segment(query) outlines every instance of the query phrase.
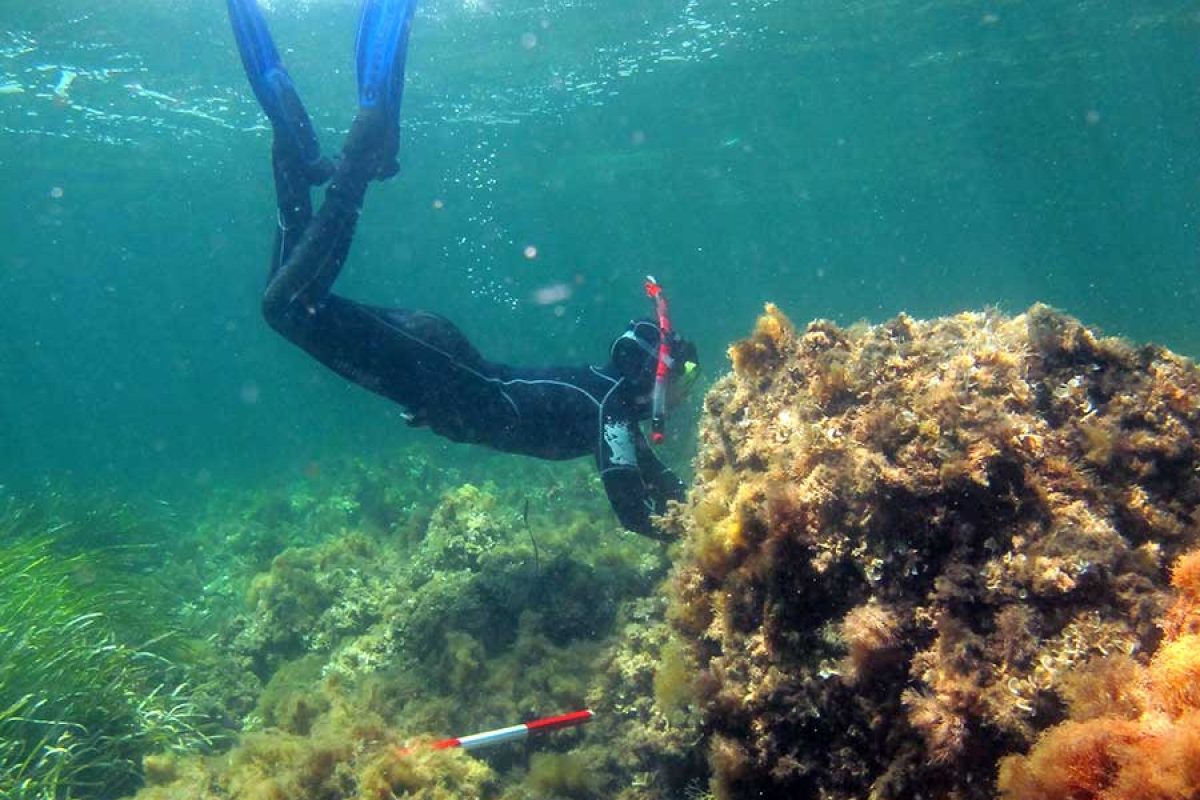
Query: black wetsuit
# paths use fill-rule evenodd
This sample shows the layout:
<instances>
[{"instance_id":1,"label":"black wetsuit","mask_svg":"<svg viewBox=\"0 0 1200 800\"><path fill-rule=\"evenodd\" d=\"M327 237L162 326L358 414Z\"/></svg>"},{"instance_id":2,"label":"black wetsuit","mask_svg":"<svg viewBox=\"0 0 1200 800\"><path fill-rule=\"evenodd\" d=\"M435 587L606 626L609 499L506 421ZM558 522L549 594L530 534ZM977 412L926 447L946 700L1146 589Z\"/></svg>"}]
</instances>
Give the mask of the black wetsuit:
<instances>
[{"instance_id":1,"label":"black wetsuit","mask_svg":"<svg viewBox=\"0 0 1200 800\"><path fill-rule=\"evenodd\" d=\"M519 368L486 361L455 325L438 315L416 310L373 307L349 300L330 292L349 250L370 175L353 131L318 212L314 216L308 177L277 143L273 156L279 215L279 231L263 303L263 314L273 328L335 372L368 389L405 406L412 424L425 426L453 441L484 445L502 451L558 460L593 455L613 509L626 529L659 538L649 516L662 511L667 499L682 499L684 486L654 455L637 424L648 416L652 377L624 376L613 366Z\"/></svg>"}]
</instances>

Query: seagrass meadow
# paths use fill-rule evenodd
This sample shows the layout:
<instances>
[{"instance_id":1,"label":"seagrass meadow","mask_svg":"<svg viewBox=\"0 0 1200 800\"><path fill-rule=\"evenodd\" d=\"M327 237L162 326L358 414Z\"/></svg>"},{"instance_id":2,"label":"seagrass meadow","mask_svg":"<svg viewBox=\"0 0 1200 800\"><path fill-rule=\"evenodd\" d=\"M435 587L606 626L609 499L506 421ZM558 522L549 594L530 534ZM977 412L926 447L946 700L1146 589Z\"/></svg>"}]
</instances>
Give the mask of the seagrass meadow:
<instances>
[{"instance_id":1,"label":"seagrass meadow","mask_svg":"<svg viewBox=\"0 0 1200 800\"><path fill-rule=\"evenodd\" d=\"M0 800L1194 800L1200 796L1200 396L1197 255L1200 250L1200 13L1184 0L991 0L418 0L408 48L396 176L370 183L335 293L376 309L419 309L454 323L487 361L522 368L605 365L631 320L659 318L643 283L651 274L666 297L672 326L698 349L699 380L668 412L658 456L687 487L656 519L662 542L623 530L592 456L550 462L447 441L394 403L328 369L267 324L262 301L279 225L271 129L245 71L226 3L191 0L8 0L0 15ZM357 109L359 0L257 0L324 155L337 159ZM471 752L435 743L586 709L591 721ZM434 379L427 394L471 416L461 393ZM548 439L593 425L546 424Z\"/></svg>"}]
</instances>

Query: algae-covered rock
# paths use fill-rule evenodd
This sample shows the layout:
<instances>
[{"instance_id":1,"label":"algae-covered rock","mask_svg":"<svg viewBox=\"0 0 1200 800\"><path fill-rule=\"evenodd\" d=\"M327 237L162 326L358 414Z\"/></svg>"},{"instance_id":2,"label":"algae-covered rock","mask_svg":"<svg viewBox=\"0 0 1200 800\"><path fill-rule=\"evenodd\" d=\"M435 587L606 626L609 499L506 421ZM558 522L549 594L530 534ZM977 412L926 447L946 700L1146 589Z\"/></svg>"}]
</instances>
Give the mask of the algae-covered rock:
<instances>
[{"instance_id":1,"label":"algae-covered rock","mask_svg":"<svg viewBox=\"0 0 1200 800\"><path fill-rule=\"evenodd\" d=\"M227 757L202 759L192 758L147 771L148 786L137 794L138 800L305 800L378 800L403 797L412 800L480 800L495 777L489 766L459 751L402 746L394 733L371 718L353 723L341 718L336 725L327 720L311 735L302 736L276 731L247 734Z\"/></svg>"},{"instance_id":2,"label":"algae-covered rock","mask_svg":"<svg viewBox=\"0 0 1200 800\"><path fill-rule=\"evenodd\" d=\"M517 509L506 509L500 506L494 487L479 487L472 484L465 484L445 493L434 511L414 559L413 570L420 581L426 580L440 572L478 569L489 553L508 539L516 526Z\"/></svg>"},{"instance_id":3,"label":"algae-covered rock","mask_svg":"<svg viewBox=\"0 0 1200 800\"><path fill-rule=\"evenodd\" d=\"M702 741L701 722L696 703L695 673L690 654L682 651L665 620L665 600L655 595L628 602L622 609L613 639L605 649L588 695L588 706L597 712L597 719L590 725L583 749L595 756L598 769L610 779L602 796L616 800L662 800L684 796L699 796L699 792L687 791L702 784L708 773L703 750L697 746Z\"/></svg>"},{"instance_id":4,"label":"algae-covered rock","mask_svg":"<svg viewBox=\"0 0 1200 800\"><path fill-rule=\"evenodd\" d=\"M503 502L497 486L466 484L446 492L434 509L421 536L409 543L351 532L314 546L289 548L273 559L270 569L254 577L247 596L251 611L240 617L229 634L230 646L257 675L266 680L280 665L308 654L329 654L326 672L350 681L403 663L417 669L436 664L448 630L471 635L493 655L517 639L520 616L527 610L550 609L554 612L541 615L542 631L557 644L593 637L609 629L620 598L647 588L663 566L661 556L647 568L636 547L615 557L579 558L555 537L542 553L536 552L526 516L514 502ZM597 538L596 530L577 525L567 528L574 536Z\"/></svg>"},{"instance_id":5,"label":"algae-covered rock","mask_svg":"<svg viewBox=\"0 0 1200 800\"><path fill-rule=\"evenodd\" d=\"M798 331L771 305L750 338L731 347L733 370L707 394L695 488L670 522L686 542L673 577L672 620L693 647L715 789L721 797L990 798L1000 756L1028 749L1039 731L1064 718L1064 676L1093 656L1119 652L1143 662L1162 636L1156 624L1167 602L1167 564L1200 540L1200 374L1191 362L1157 347L1134 348L1041 305L1013 318L989 311L923 322L904 316L882 325L844 328L822 321Z\"/></svg>"},{"instance_id":6,"label":"algae-covered rock","mask_svg":"<svg viewBox=\"0 0 1200 800\"><path fill-rule=\"evenodd\" d=\"M253 578L247 598L252 611L238 619L230 634L230 646L259 677L268 678L280 664L309 653L327 653L347 639L366 630L381 617L382 608L395 597L399 587L387 577L399 567L398 554L380 546L379 542L361 534L352 533L311 547L289 548L272 560L270 569Z\"/></svg>"},{"instance_id":7,"label":"algae-covered rock","mask_svg":"<svg viewBox=\"0 0 1200 800\"><path fill-rule=\"evenodd\" d=\"M265 685L253 712L240 722L244 735L220 758L157 756L144 765L148 784L138 800L174 798L329 800L405 798L652 798L670 796L647 793L622 794L634 760L644 776L654 769L655 754L677 752L684 736L637 731L653 698L644 700L637 715L627 713L637 693L652 692L656 646L643 657L635 652L642 641L667 639L662 612L635 625L645 636L629 638L626 609L662 581L667 563L661 544L619 534L597 485L590 467L559 469L547 490L483 482L459 485L435 496L420 521L344 529L315 543L285 548L250 583L244 612L220 642L256 672ZM461 735L588 706L600 684L601 723L487 751L485 761L463 752L434 751L418 745L431 737ZM685 714L686 662L675 657L668 690L677 720ZM352 483L341 487L349 497L365 496ZM636 678L623 668L637 660ZM622 714L608 713L622 697Z\"/></svg>"}]
</instances>

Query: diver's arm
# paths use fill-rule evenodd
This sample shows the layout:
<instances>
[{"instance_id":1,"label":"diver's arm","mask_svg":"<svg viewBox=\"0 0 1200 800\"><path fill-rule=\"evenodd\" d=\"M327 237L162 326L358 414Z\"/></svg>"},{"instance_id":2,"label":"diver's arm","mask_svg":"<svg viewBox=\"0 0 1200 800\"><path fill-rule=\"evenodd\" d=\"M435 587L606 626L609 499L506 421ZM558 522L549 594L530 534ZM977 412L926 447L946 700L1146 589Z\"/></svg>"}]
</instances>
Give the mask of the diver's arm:
<instances>
[{"instance_id":1,"label":"diver's arm","mask_svg":"<svg viewBox=\"0 0 1200 800\"><path fill-rule=\"evenodd\" d=\"M662 512L668 500L683 501L686 495L686 484L656 456L646 439L639 431L636 441L639 470L642 478L654 500L658 513Z\"/></svg>"},{"instance_id":2,"label":"diver's arm","mask_svg":"<svg viewBox=\"0 0 1200 800\"><path fill-rule=\"evenodd\" d=\"M624 528L644 536L666 542L670 538L657 529L651 520L651 514L656 513L639 475L636 470L620 469L611 469L601 474L605 489L611 505L619 520Z\"/></svg>"},{"instance_id":3,"label":"diver's arm","mask_svg":"<svg viewBox=\"0 0 1200 800\"><path fill-rule=\"evenodd\" d=\"M642 435L633 421L602 414L601 434L597 452L597 464L609 501L621 524L627 529L650 538L665 540L669 538L652 523L651 516L665 510L665 498L644 480L638 461L638 440Z\"/></svg>"}]
</instances>

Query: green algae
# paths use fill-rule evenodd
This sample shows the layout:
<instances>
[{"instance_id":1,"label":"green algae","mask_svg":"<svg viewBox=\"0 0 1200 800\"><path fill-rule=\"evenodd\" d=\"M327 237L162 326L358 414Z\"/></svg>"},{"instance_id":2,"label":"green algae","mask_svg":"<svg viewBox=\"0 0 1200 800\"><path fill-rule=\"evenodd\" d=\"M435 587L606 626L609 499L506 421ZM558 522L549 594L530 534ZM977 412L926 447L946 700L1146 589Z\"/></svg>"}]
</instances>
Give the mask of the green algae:
<instances>
[{"instance_id":1,"label":"green algae","mask_svg":"<svg viewBox=\"0 0 1200 800\"><path fill-rule=\"evenodd\" d=\"M583 754L577 752L559 753L536 753L531 758L527 781L530 788L537 795L560 798L588 798L597 796L600 781L595 771L595 764Z\"/></svg>"},{"instance_id":2,"label":"green algae","mask_svg":"<svg viewBox=\"0 0 1200 800\"><path fill-rule=\"evenodd\" d=\"M680 719L686 712L689 705L697 701L694 685L696 669L687 646L676 638L671 638L661 649L658 666L654 676L654 696L657 707L671 720Z\"/></svg>"}]
</instances>

